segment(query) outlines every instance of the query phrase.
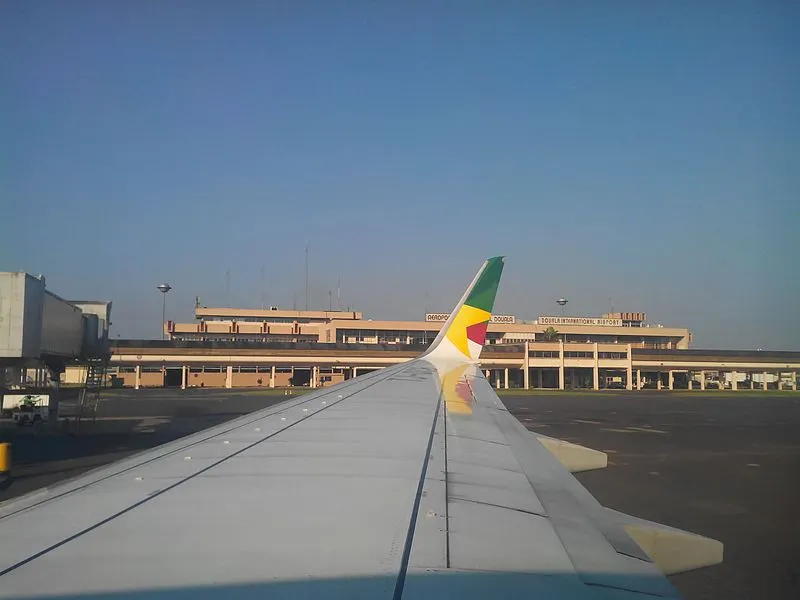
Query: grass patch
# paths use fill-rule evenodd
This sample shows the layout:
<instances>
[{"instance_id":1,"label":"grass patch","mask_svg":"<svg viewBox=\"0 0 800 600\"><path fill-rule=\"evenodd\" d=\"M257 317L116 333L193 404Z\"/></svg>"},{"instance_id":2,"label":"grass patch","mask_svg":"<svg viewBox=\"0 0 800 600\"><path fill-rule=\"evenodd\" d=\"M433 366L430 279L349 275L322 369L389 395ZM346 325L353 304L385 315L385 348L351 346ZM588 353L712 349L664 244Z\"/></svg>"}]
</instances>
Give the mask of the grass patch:
<instances>
[{"instance_id":1,"label":"grass patch","mask_svg":"<svg viewBox=\"0 0 800 600\"><path fill-rule=\"evenodd\" d=\"M539 388L526 390L518 388L494 390L499 396L534 396L543 395L547 396L556 395L568 395L572 396L579 395L592 395L613 396L626 390L613 390L567 389L563 390L557 389L543 389Z\"/></svg>"}]
</instances>

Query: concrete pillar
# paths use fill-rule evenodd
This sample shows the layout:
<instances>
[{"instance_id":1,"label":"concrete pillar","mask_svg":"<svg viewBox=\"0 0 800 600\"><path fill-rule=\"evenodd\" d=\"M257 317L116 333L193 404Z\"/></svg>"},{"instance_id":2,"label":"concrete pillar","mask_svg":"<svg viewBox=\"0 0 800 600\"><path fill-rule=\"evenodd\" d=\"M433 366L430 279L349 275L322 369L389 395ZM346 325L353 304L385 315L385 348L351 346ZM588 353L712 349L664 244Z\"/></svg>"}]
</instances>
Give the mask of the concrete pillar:
<instances>
[{"instance_id":1,"label":"concrete pillar","mask_svg":"<svg viewBox=\"0 0 800 600\"><path fill-rule=\"evenodd\" d=\"M229 389L232 388L232 367L233 366L229 365L226 368L226 372L225 387Z\"/></svg>"},{"instance_id":2,"label":"concrete pillar","mask_svg":"<svg viewBox=\"0 0 800 600\"><path fill-rule=\"evenodd\" d=\"M768 390L768 386L767 377L768 373L764 371L763 375L762 388L764 391Z\"/></svg>"},{"instance_id":3,"label":"concrete pillar","mask_svg":"<svg viewBox=\"0 0 800 600\"><path fill-rule=\"evenodd\" d=\"M274 389L275 385L276 368L274 365L272 366L271 367L270 378L270 382L269 387Z\"/></svg>"},{"instance_id":4,"label":"concrete pillar","mask_svg":"<svg viewBox=\"0 0 800 600\"><path fill-rule=\"evenodd\" d=\"M636 389L641 391L642 387L641 369L637 369L636 374Z\"/></svg>"},{"instance_id":5,"label":"concrete pillar","mask_svg":"<svg viewBox=\"0 0 800 600\"><path fill-rule=\"evenodd\" d=\"M504 389L509 389L509 370L507 366L504 370Z\"/></svg>"},{"instance_id":6,"label":"concrete pillar","mask_svg":"<svg viewBox=\"0 0 800 600\"><path fill-rule=\"evenodd\" d=\"M185 365L181 366L181 390L185 390L187 386L187 368Z\"/></svg>"},{"instance_id":7,"label":"concrete pillar","mask_svg":"<svg viewBox=\"0 0 800 600\"><path fill-rule=\"evenodd\" d=\"M658 372L656 373L657 377L657 390L662 390L663 386L662 382L662 378L660 376L660 372Z\"/></svg>"},{"instance_id":8,"label":"concrete pillar","mask_svg":"<svg viewBox=\"0 0 800 600\"><path fill-rule=\"evenodd\" d=\"M627 344L627 359L626 386L626 390L633 390L633 372L632 349L632 344Z\"/></svg>"},{"instance_id":9,"label":"concrete pillar","mask_svg":"<svg viewBox=\"0 0 800 600\"><path fill-rule=\"evenodd\" d=\"M526 390L530 389L530 371L529 373L530 365L530 342L525 341L525 348L523 374L523 385Z\"/></svg>"},{"instance_id":10,"label":"concrete pillar","mask_svg":"<svg viewBox=\"0 0 800 600\"><path fill-rule=\"evenodd\" d=\"M594 357L593 366L593 390L599 390L599 359L598 344L596 341L593 345L593 359Z\"/></svg>"},{"instance_id":11,"label":"concrete pillar","mask_svg":"<svg viewBox=\"0 0 800 600\"><path fill-rule=\"evenodd\" d=\"M499 373L496 369L495 372L495 386L498 391L501 387L501 383Z\"/></svg>"},{"instance_id":12,"label":"concrete pillar","mask_svg":"<svg viewBox=\"0 0 800 600\"><path fill-rule=\"evenodd\" d=\"M138 390L140 389L141 377L141 366L137 364L135 367L135 389Z\"/></svg>"},{"instance_id":13,"label":"concrete pillar","mask_svg":"<svg viewBox=\"0 0 800 600\"><path fill-rule=\"evenodd\" d=\"M753 390L755 389L755 383L752 372L749 373L750 383L750 389Z\"/></svg>"},{"instance_id":14,"label":"concrete pillar","mask_svg":"<svg viewBox=\"0 0 800 600\"><path fill-rule=\"evenodd\" d=\"M796 371L792 371L791 374L791 378L790 389L793 391L797 391L797 375Z\"/></svg>"},{"instance_id":15,"label":"concrete pillar","mask_svg":"<svg viewBox=\"0 0 800 600\"><path fill-rule=\"evenodd\" d=\"M783 372L779 371L775 374L777 375L777 383L776 381L777 390L780 391L782 390L782 373Z\"/></svg>"},{"instance_id":16,"label":"concrete pillar","mask_svg":"<svg viewBox=\"0 0 800 600\"><path fill-rule=\"evenodd\" d=\"M484 374L486 379L490 381L491 377L491 373L490 369L485 369Z\"/></svg>"},{"instance_id":17,"label":"concrete pillar","mask_svg":"<svg viewBox=\"0 0 800 600\"><path fill-rule=\"evenodd\" d=\"M352 366L352 376L353 378L357 377L357 370L358 368L354 366L353 368Z\"/></svg>"},{"instance_id":18,"label":"concrete pillar","mask_svg":"<svg viewBox=\"0 0 800 600\"><path fill-rule=\"evenodd\" d=\"M310 387L315 389L318 385L319 370L319 366L314 365L316 366L312 366Z\"/></svg>"},{"instance_id":19,"label":"concrete pillar","mask_svg":"<svg viewBox=\"0 0 800 600\"><path fill-rule=\"evenodd\" d=\"M705 371L700 371L700 390L703 391L706 389L706 384Z\"/></svg>"},{"instance_id":20,"label":"concrete pillar","mask_svg":"<svg viewBox=\"0 0 800 600\"><path fill-rule=\"evenodd\" d=\"M689 391L693 390L693 373L691 370L687 372L687 381L688 389Z\"/></svg>"},{"instance_id":21,"label":"concrete pillar","mask_svg":"<svg viewBox=\"0 0 800 600\"><path fill-rule=\"evenodd\" d=\"M734 391L738 390L737 372L732 370L731 375L731 390Z\"/></svg>"},{"instance_id":22,"label":"concrete pillar","mask_svg":"<svg viewBox=\"0 0 800 600\"><path fill-rule=\"evenodd\" d=\"M668 388L670 391L674 390L674 371L669 369L668 374Z\"/></svg>"},{"instance_id":23,"label":"concrete pillar","mask_svg":"<svg viewBox=\"0 0 800 600\"><path fill-rule=\"evenodd\" d=\"M564 353L564 344L563 340L559 340L559 390L565 390Z\"/></svg>"}]
</instances>

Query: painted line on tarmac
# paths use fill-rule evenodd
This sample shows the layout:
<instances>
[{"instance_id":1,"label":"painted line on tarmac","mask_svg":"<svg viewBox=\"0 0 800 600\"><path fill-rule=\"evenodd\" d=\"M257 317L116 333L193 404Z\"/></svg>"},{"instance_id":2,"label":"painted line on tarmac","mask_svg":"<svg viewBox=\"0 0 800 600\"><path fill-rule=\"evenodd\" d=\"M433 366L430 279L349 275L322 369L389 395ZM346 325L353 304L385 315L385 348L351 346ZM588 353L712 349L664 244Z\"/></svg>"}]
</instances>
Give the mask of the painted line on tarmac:
<instances>
[{"instance_id":1,"label":"painted line on tarmac","mask_svg":"<svg viewBox=\"0 0 800 600\"><path fill-rule=\"evenodd\" d=\"M667 431L649 428L635 427L629 427L624 429L616 428L601 428L602 432L603 431L618 433L650 433L666 435L670 433Z\"/></svg>"}]
</instances>

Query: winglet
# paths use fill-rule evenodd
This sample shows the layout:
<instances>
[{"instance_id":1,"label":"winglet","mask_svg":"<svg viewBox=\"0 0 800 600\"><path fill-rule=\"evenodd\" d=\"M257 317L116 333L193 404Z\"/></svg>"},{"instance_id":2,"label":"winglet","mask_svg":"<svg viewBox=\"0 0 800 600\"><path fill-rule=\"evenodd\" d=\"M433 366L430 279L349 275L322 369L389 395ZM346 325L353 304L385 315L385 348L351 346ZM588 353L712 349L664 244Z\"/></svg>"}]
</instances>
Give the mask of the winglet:
<instances>
[{"instance_id":1,"label":"winglet","mask_svg":"<svg viewBox=\"0 0 800 600\"><path fill-rule=\"evenodd\" d=\"M485 261L428 350L422 356L431 362L466 363L477 362L484 344L488 326L504 264L504 256L490 258Z\"/></svg>"}]
</instances>

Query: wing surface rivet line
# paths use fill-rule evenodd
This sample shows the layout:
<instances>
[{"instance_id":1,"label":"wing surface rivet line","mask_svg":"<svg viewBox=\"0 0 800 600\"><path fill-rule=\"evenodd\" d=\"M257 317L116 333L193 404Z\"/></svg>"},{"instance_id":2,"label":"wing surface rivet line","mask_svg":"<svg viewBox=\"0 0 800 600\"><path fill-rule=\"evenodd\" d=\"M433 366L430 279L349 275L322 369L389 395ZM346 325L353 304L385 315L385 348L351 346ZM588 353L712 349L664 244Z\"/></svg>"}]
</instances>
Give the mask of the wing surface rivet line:
<instances>
[{"instance_id":1,"label":"wing surface rivet line","mask_svg":"<svg viewBox=\"0 0 800 600\"><path fill-rule=\"evenodd\" d=\"M418 516L428 466L436 428L442 403L442 393L440 392L429 436L427 447L424 455L423 464L418 484L418 486L405 541L401 563L393 595L393 600L401 600L409 561L416 523Z\"/></svg>"}]
</instances>

